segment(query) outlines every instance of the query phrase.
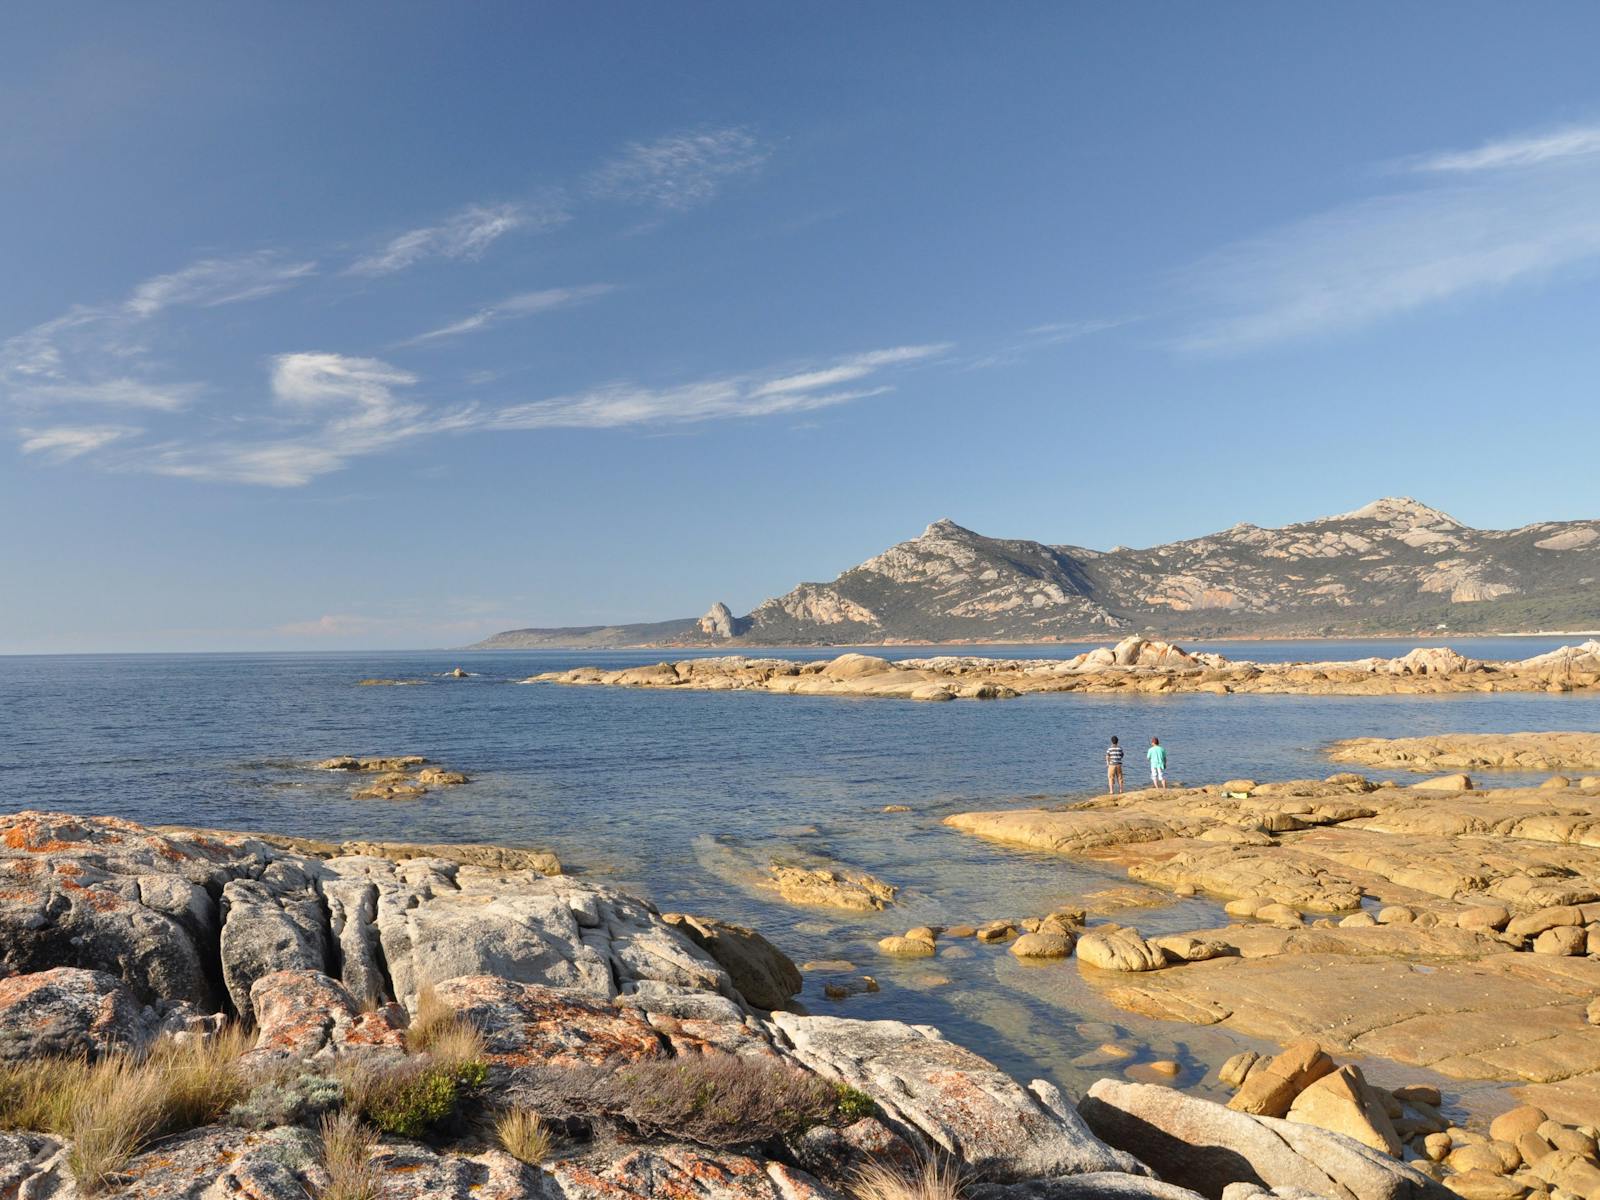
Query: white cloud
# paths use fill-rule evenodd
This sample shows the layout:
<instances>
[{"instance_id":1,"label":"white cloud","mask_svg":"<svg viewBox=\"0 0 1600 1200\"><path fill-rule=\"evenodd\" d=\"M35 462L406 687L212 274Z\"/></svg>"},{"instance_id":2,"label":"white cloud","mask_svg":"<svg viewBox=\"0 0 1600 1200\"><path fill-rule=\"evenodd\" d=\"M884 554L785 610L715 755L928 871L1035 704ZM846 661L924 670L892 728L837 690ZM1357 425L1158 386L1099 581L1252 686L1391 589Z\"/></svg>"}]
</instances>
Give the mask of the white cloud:
<instances>
[{"instance_id":1,"label":"white cloud","mask_svg":"<svg viewBox=\"0 0 1600 1200\"><path fill-rule=\"evenodd\" d=\"M526 202L489 205L470 205L438 224L407 231L390 240L382 250L358 260L348 268L349 273L374 276L395 273L429 259L461 260L478 258L498 239L518 229L547 228L566 220L566 214L556 205Z\"/></svg>"},{"instance_id":2,"label":"white cloud","mask_svg":"<svg viewBox=\"0 0 1600 1200\"><path fill-rule=\"evenodd\" d=\"M1600 155L1600 125L1570 127L1545 133L1490 142L1473 150L1445 152L1424 156L1411 162L1412 169L1427 172L1467 172L1536 166L1553 161L1575 157Z\"/></svg>"},{"instance_id":3,"label":"white cloud","mask_svg":"<svg viewBox=\"0 0 1600 1200\"><path fill-rule=\"evenodd\" d=\"M168 442L129 467L153 473L202 481L238 483L278 487L301 486L344 467L352 459L379 453L425 435L460 427L461 413L433 413L422 403L400 399L395 390L416 384L416 376L377 359L317 351L280 355L273 361L271 385L274 401L293 431L285 434L278 422L263 426L268 435L257 441L232 438L216 441Z\"/></svg>"},{"instance_id":4,"label":"white cloud","mask_svg":"<svg viewBox=\"0 0 1600 1200\"><path fill-rule=\"evenodd\" d=\"M420 334L401 343L402 346L421 344L479 331L505 321L587 302L615 290L611 284L592 284L520 293L480 309L468 317Z\"/></svg>"},{"instance_id":5,"label":"white cloud","mask_svg":"<svg viewBox=\"0 0 1600 1200\"><path fill-rule=\"evenodd\" d=\"M492 407L438 408L415 396L418 376L380 359L327 352L301 352L276 356L270 368L271 414L236 421L224 438L195 433L120 449L113 444L128 431L83 427L28 431L29 450L65 458L111 449L100 461L106 467L203 481L288 488L303 486L360 458L380 454L426 437L486 431L664 426L812 411L881 395L893 389L885 373L939 358L949 347L946 343L894 347L858 354L805 369L706 379L665 388L621 382L569 395Z\"/></svg>"},{"instance_id":6,"label":"white cloud","mask_svg":"<svg viewBox=\"0 0 1600 1200\"><path fill-rule=\"evenodd\" d=\"M23 429L20 449L25 454L41 454L54 461L67 461L103 448L114 442L137 434L139 430L116 426L60 426L42 429Z\"/></svg>"},{"instance_id":7,"label":"white cloud","mask_svg":"<svg viewBox=\"0 0 1600 1200\"><path fill-rule=\"evenodd\" d=\"M1231 246L1195 265L1184 277L1207 311L1179 339L1185 349L1233 351L1359 327L1435 304L1555 276L1600 260L1600 154L1579 151L1572 137L1554 137L1495 144L1464 155L1437 155L1412 189L1340 207Z\"/></svg>"},{"instance_id":8,"label":"white cloud","mask_svg":"<svg viewBox=\"0 0 1600 1200\"><path fill-rule=\"evenodd\" d=\"M917 361L937 356L950 348L948 343L898 347L854 356L832 366L780 377L761 384L752 390L751 396L757 398L789 395L814 391L861 379L882 367Z\"/></svg>"},{"instance_id":9,"label":"white cloud","mask_svg":"<svg viewBox=\"0 0 1600 1200\"><path fill-rule=\"evenodd\" d=\"M123 377L88 383L46 384L18 389L15 398L23 402L45 405L86 405L119 408L137 408L165 411L177 411L187 407L202 390L200 385L191 383L153 384L131 378Z\"/></svg>"},{"instance_id":10,"label":"white cloud","mask_svg":"<svg viewBox=\"0 0 1600 1200\"><path fill-rule=\"evenodd\" d=\"M509 406L484 416L487 427L503 429L579 428L607 429L627 426L685 424L717 419L749 418L815 410L880 395L892 390L888 384L845 390L832 390L838 383L860 380L883 368L923 361L946 351L948 343L890 348L850 357L830 366L770 378L741 376L704 380L669 388L654 388L628 383L613 384L573 395Z\"/></svg>"},{"instance_id":11,"label":"white cloud","mask_svg":"<svg viewBox=\"0 0 1600 1200\"><path fill-rule=\"evenodd\" d=\"M770 156L771 151L744 128L726 128L668 135L651 142L634 142L589 177L589 190L597 196L647 203L675 211L691 208L711 200L727 181L757 172Z\"/></svg>"},{"instance_id":12,"label":"white cloud","mask_svg":"<svg viewBox=\"0 0 1600 1200\"><path fill-rule=\"evenodd\" d=\"M270 251L240 256L200 260L176 272L151 278L138 285L124 304L125 311L135 318L151 318L167 308L177 306L211 307L261 298L294 286L315 272L316 262L285 262Z\"/></svg>"},{"instance_id":13,"label":"white cloud","mask_svg":"<svg viewBox=\"0 0 1600 1200\"><path fill-rule=\"evenodd\" d=\"M999 348L977 355L967 363L967 368L975 370L1011 366L1021 362L1036 352L1071 342L1132 323L1138 318L1117 318L1113 319L1087 319L1046 323L1030 327Z\"/></svg>"}]
</instances>

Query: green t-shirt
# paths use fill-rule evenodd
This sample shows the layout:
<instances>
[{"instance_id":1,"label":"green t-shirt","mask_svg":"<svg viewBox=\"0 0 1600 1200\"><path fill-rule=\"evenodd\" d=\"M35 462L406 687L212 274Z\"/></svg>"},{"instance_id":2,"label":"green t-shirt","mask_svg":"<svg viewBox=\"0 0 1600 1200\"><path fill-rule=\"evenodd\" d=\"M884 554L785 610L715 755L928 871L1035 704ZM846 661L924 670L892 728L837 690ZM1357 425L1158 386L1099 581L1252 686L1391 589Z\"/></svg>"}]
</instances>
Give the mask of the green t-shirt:
<instances>
[{"instance_id":1,"label":"green t-shirt","mask_svg":"<svg viewBox=\"0 0 1600 1200\"><path fill-rule=\"evenodd\" d=\"M1152 769L1165 770L1167 757L1165 747L1158 745L1152 745L1147 752L1147 757Z\"/></svg>"}]
</instances>

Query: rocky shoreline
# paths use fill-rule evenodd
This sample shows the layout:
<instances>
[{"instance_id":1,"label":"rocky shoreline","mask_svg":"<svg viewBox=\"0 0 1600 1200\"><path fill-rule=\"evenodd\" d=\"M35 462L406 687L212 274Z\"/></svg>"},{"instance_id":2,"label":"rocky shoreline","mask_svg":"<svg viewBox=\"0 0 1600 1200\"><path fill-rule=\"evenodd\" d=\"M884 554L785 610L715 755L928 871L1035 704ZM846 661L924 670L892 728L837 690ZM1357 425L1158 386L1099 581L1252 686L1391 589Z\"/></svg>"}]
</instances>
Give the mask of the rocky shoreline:
<instances>
[{"instance_id":1,"label":"rocky shoreline","mask_svg":"<svg viewBox=\"0 0 1600 1200\"><path fill-rule=\"evenodd\" d=\"M1471 692L1591 692L1600 689L1600 642L1590 641L1518 661L1470 660L1445 647L1417 648L1401 656L1341 662L1293 663L1234 661L1219 654L1190 652L1168 643L1131 637L1068 659L996 659L955 655L894 661L854 652L819 661L734 657L699 658L614 670L589 666L531 676L522 683L674 689L693 691L761 691L780 694L862 696L932 701L1011 698L1037 692L1238 693L1336 695L1441 694Z\"/></svg>"},{"instance_id":2,"label":"rocky shoreline","mask_svg":"<svg viewBox=\"0 0 1600 1200\"><path fill-rule=\"evenodd\" d=\"M123 820L28 812L0 818L0 1066L0 1195L59 1200L91 1194L207 1200L366 1196L828 1200L859 1188L863 1169L887 1169L907 1200L918 1200L915 1164L933 1155L959 1173L977 1200L1069 1200L1073 1197L1437 1197L1467 1195L1591 1196L1582 1129L1534 1124L1544 1155L1493 1173L1480 1161L1504 1139L1448 1125L1426 1094L1383 1093L1346 1068L1291 1073L1317 1103L1233 1110L1154 1085L1105 1080L1076 1105L1043 1079L1024 1087L930 1027L809 1015L792 1007L801 976L760 934L707 917L664 915L627 893L460 850L457 861L398 846L392 855L243 835L153 830ZM84 1174L107 1121L60 1105L27 1108L25 1081L71 1076L80 1092L107 1071L127 1085L203 1060L217 1095L146 1131L100 1174ZM1429 1154L1349 1136L1357 1116L1392 1108L1436 1138ZM1327 1056L1301 1045L1266 1063L1232 1064L1247 1094L1303 1056L1319 1068ZM1121 937L1116 926L1068 930L1080 947ZM353 1169L367 1191L340 1190Z\"/></svg>"},{"instance_id":3,"label":"rocky shoreline","mask_svg":"<svg viewBox=\"0 0 1600 1200\"><path fill-rule=\"evenodd\" d=\"M1117 864L1144 884L1224 902L1231 924L1150 942L1131 929L1080 935L1077 957L1084 976L1119 1007L1153 1017L1229 1027L1280 1042L1311 1035L1328 1049L1417 1065L1455 1078L1512 1080L1523 1098L1575 1121L1600 1111L1600 780L1586 790L1558 777L1556 787L1475 790L1468 776L1449 776L1402 788L1348 775L1264 785L1240 779L1209 787L1136 792L1058 807L959 813L945 820L956 829L1009 844Z\"/></svg>"}]
</instances>

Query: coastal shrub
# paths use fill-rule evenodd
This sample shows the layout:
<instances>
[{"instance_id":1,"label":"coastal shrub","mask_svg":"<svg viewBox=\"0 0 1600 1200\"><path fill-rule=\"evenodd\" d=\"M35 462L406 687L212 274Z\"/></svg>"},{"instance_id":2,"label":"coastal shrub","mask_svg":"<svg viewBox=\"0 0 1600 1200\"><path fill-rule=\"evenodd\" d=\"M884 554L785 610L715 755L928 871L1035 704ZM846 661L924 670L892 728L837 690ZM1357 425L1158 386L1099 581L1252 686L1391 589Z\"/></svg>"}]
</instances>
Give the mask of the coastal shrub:
<instances>
[{"instance_id":1,"label":"coastal shrub","mask_svg":"<svg viewBox=\"0 0 1600 1200\"><path fill-rule=\"evenodd\" d=\"M0 1127L49 1133L71 1141L69 1164L82 1194L92 1194L111 1184L130 1159L158 1138L213 1122L241 1097L246 1083L238 1059L250 1042L243 1030L232 1026L207 1039L165 1040L145 1057L114 1053L91 1063L81 1058L40 1058L0 1068Z\"/></svg>"},{"instance_id":2,"label":"coastal shrub","mask_svg":"<svg viewBox=\"0 0 1600 1200\"><path fill-rule=\"evenodd\" d=\"M553 1140L551 1132L537 1113L525 1108L515 1108L502 1113L495 1121L494 1130L500 1146L514 1158L533 1166L541 1165L550 1151Z\"/></svg>"},{"instance_id":3,"label":"coastal shrub","mask_svg":"<svg viewBox=\"0 0 1600 1200\"><path fill-rule=\"evenodd\" d=\"M878 1109L876 1101L868 1094L847 1084L840 1083L835 1086L836 1096L836 1111L840 1124L850 1124L859 1120L877 1115Z\"/></svg>"},{"instance_id":4,"label":"coastal shrub","mask_svg":"<svg viewBox=\"0 0 1600 1200\"><path fill-rule=\"evenodd\" d=\"M447 1063L411 1059L395 1061L346 1060L335 1067L344 1096L343 1110L365 1120L386 1134L416 1139L456 1114L464 1101L484 1085L489 1071L481 1060Z\"/></svg>"},{"instance_id":5,"label":"coastal shrub","mask_svg":"<svg viewBox=\"0 0 1600 1200\"><path fill-rule=\"evenodd\" d=\"M862 1100L871 1101L853 1089L844 1089L812 1073L769 1060L716 1054L640 1064L624 1068L551 1068L518 1074L523 1097L534 1108L549 1117L615 1120L645 1135L668 1135L714 1147L755 1144L821 1124L847 1124L863 1115Z\"/></svg>"},{"instance_id":6,"label":"coastal shrub","mask_svg":"<svg viewBox=\"0 0 1600 1200\"><path fill-rule=\"evenodd\" d=\"M255 1083L246 1096L229 1109L227 1116L229 1122L244 1128L262 1130L293 1125L309 1125L339 1105L345 1096L338 1080L315 1073L299 1074L286 1072L264 1078Z\"/></svg>"},{"instance_id":7,"label":"coastal shrub","mask_svg":"<svg viewBox=\"0 0 1600 1200\"><path fill-rule=\"evenodd\" d=\"M869 1163L855 1172L850 1185L851 1194L858 1200L958 1200L964 1190L957 1166L929 1156L918 1166L908 1170L883 1162Z\"/></svg>"},{"instance_id":8,"label":"coastal shrub","mask_svg":"<svg viewBox=\"0 0 1600 1200\"><path fill-rule=\"evenodd\" d=\"M345 1111L323 1118L320 1124L321 1143L320 1156L321 1163L329 1178L328 1184L318 1192L317 1200L377 1200L381 1193L380 1173L371 1158L378 1134L362 1124L354 1112Z\"/></svg>"}]
</instances>

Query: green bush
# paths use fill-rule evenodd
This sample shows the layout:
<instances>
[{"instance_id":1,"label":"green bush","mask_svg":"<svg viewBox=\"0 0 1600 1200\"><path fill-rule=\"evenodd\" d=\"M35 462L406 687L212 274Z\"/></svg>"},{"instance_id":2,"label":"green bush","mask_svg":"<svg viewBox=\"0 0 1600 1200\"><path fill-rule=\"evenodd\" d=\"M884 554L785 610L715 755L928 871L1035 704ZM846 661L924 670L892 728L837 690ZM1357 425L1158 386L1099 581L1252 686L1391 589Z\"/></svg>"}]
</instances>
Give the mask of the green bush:
<instances>
[{"instance_id":1,"label":"green bush","mask_svg":"<svg viewBox=\"0 0 1600 1200\"><path fill-rule=\"evenodd\" d=\"M419 1068L402 1067L368 1083L356 1104L361 1116L386 1134L415 1139L455 1114L465 1095L481 1087L487 1079L487 1066L480 1060L445 1066L435 1065Z\"/></svg>"},{"instance_id":2,"label":"green bush","mask_svg":"<svg viewBox=\"0 0 1600 1200\"><path fill-rule=\"evenodd\" d=\"M852 1124L859 1120L877 1115L878 1106L871 1096L847 1084L836 1084L836 1113L839 1121L844 1124Z\"/></svg>"}]
</instances>

